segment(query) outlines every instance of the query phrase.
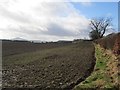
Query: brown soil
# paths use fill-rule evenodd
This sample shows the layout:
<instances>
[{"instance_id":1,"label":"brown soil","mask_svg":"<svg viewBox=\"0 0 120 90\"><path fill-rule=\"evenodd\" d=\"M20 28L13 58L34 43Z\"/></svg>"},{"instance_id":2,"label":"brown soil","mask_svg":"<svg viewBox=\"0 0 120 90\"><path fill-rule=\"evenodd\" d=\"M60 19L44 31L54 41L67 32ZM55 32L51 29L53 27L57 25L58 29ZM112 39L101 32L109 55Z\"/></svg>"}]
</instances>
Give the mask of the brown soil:
<instances>
[{"instance_id":1,"label":"brown soil","mask_svg":"<svg viewBox=\"0 0 120 90\"><path fill-rule=\"evenodd\" d=\"M78 84L82 81L88 76L89 76L93 69L95 64L95 59L94 54L95 50L94 49L94 45L93 46L92 42L83 42L78 44L74 44L63 46L57 47L53 49L50 49L46 48L46 50L40 51L39 55L38 53L37 55L36 52L30 52L36 54L30 54L30 60L34 59L34 57L39 57L33 61L24 64L16 63L18 61L23 61L27 59L22 60L21 58L25 57L27 57L25 53L21 54L5 56L3 58L3 87L6 88L39 88L43 90L44 89L53 89L51 90L60 89L65 89L69 90L73 88L74 86ZM42 55L41 53L45 53L44 56L40 56ZM26 54L29 55L29 53ZM46 47L45 45L44 48Z\"/></svg>"}]
</instances>

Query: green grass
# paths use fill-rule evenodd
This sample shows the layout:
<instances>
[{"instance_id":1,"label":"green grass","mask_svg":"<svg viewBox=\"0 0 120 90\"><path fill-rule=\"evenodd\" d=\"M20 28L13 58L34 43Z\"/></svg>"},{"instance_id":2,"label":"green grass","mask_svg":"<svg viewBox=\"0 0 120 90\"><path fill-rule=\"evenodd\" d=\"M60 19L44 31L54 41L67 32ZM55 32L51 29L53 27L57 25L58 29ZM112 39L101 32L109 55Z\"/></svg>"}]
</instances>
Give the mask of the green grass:
<instances>
[{"instance_id":1,"label":"green grass","mask_svg":"<svg viewBox=\"0 0 120 90\"><path fill-rule=\"evenodd\" d=\"M107 88L105 89L109 88L113 88L112 89L115 87L113 83L110 81L112 81L110 77L107 72L108 72L107 69L108 69L107 65L110 60L112 60L112 57L104 53L106 52L100 47L101 46L95 45L95 49L96 63L93 73L84 81L82 82L73 89L76 90L81 90L83 88L97 88L95 89L100 88Z\"/></svg>"}]
</instances>

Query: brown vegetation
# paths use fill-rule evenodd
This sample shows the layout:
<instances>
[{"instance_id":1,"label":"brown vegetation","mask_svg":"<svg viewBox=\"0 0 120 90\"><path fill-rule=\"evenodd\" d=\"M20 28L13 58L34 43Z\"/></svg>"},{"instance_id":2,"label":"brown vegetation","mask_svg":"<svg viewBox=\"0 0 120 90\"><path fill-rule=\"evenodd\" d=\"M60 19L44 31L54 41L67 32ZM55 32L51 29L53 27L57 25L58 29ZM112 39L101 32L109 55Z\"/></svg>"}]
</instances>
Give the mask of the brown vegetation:
<instances>
[{"instance_id":1,"label":"brown vegetation","mask_svg":"<svg viewBox=\"0 0 120 90\"><path fill-rule=\"evenodd\" d=\"M118 33L116 38L115 43L113 48L113 52L118 55L120 55L120 33Z\"/></svg>"},{"instance_id":2,"label":"brown vegetation","mask_svg":"<svg viewBox=\"0 0 120 90\"><path fill-rule=\"evenodd\" d=\"M107 36L103 38L96 40L95 42L101 46L101 47L105 49L112 50L114 54L120 55L120 33L115 33L117 34L113 33L111 34L110 34Z\"/></svg>"}]
</instances>

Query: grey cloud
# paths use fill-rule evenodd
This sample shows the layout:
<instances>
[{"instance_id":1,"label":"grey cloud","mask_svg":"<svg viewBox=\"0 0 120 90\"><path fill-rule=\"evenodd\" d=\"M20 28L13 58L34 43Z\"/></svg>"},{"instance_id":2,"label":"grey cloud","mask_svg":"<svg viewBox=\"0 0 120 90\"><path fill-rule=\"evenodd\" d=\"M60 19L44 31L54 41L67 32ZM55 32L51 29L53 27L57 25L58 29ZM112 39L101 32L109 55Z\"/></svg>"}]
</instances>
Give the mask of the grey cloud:
<instances>
[{"instance_id":1,"label":"grey cloud","mask_svg":"<svg viewBox=\"0 0 120 90\"><path fill-rule=\"evenodd\" d=\"M32 11L27 11L27 9L24 10L24 8L30 3L27 3L23 8L21 4L17 7L22 7L21 11L17 11L17 9L15 9L15 12L10 11L13 9L14 11L14 5L13 7L9 9L9 7L1 5L0 6L0 17L2 17L4 22L4 19L6 23L6 27L0 27L1 28L0 31L6 31L1 33L5 34L6 32L10 34L10 37L14 35L15 37L19 37L19 35L23 37L23 38L26 37L37 39L45 39L43 38L54 40L63 38L68 39L71 37L83 37L87 35L86 32L84 32L84 28L81 27L85 27L88 25L81 25L84 24L78 21L79 20L85 23L85 24L87 23L86 21L87 19L79 15L78 10L77 10L69 3L48 3L43 5L43 4L36 4L33 7L28 5L28 8ZM80 32L83 32L83 33L76 34L76 32L78 32L79 27L81 28ZM80 18L77 19L72 19L76 16ZM22 1L23 3L25 2L23 1ZM37 6L37 10L36 8ZM8 20L8 24L7 22ZM78 26L79 24L80 26ZM76 30L74 29L76 28ZM34 2L33 3L34 5ZM28 15L30 16L27 16ZM72 23L74 24L71 24ZM74 31L75 30L75 33ZM54 38L55 37L57 38Z\"/></svg>"},{"instance_id":2,"label":"grey cloud","mask_svg":"<svg viewBox=\"0 0 120 90\"><path fill-rule=\"evenodd\" d=\"M47 29L49 30L47 31L43 31L44 34L52 35L59 36L73 36L74 34L69 31L65 29L61 26L59 26L59 25L54 23L50 23Z\"/></svg>"},{"instance_id":3,"label":"grey cloud","mask_svg":"<svg viewBox=\"0 0 120 90\"><path fill-rule=\"evenodd\" d=\"M2 6L0 6L0 14L5 17L13 20L16 21L24 23L30 23L31 21L28 17L24 15L25 14L21 12L17 13L11 12L6 8Z\"/></svg>"}]
</instances>

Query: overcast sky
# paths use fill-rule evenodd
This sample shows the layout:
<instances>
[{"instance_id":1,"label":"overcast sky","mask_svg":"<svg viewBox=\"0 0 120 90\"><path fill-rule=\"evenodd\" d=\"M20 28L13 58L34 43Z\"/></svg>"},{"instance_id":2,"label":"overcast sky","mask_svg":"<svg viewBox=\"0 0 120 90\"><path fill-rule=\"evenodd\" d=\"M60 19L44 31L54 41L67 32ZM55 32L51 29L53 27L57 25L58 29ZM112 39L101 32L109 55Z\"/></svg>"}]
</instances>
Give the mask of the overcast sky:
<instances>
[{"instance_id":1,"label":"overcast sky","mask_svg":"<svg viewBox=\"0 0 120 90\"><path fill-rule=\"evenodd\" d=\"M88 34L90 30L88 28L89 23L89 19L93 18L94 17L107 17L109 16L113 18L113 26L115 29L115 31L110 31L109 33L118 31L117 30L118 24L118 3L116 2L102 2L104 3L96 2L86 2L88 3L80 2L41 2L41 0L0 0L0 39L9 39L19 37L29 40L41 40L48 41L67 40L72 40L76 38L89 38ZM86 0L88 1L90 0Z\"/></svg>"}]
</instances>

